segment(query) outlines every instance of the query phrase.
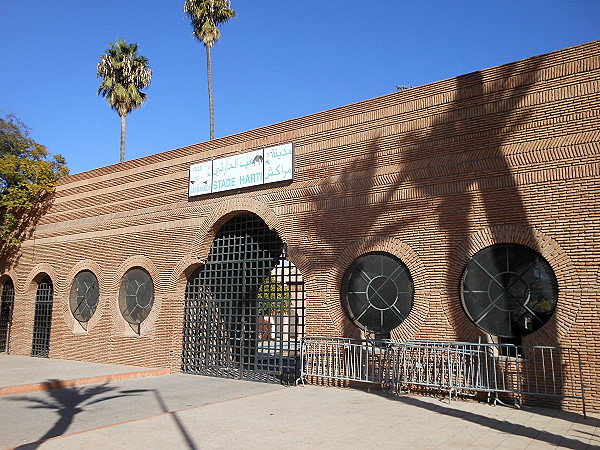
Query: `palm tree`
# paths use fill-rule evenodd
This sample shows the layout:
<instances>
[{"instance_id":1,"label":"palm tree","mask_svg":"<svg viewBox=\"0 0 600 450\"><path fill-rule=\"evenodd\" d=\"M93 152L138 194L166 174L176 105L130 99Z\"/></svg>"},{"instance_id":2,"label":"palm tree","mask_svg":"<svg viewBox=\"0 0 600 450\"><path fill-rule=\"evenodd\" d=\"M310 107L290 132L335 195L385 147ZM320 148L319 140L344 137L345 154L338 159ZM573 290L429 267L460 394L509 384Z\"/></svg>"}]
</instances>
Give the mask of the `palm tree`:
<instances>
[{"instance_id":1,"label":"palm tree","mask_svg":"<svg viewBox=\"0 0 600 450\"><path fill-rule=\"evenodd\" d=\"M105 55L101 56L100 62L97 66L97 77L103 79L96 94L106 98L111 108L117 111L121 119L121 133L120 162L124 161L125 150L126 116L134 109L141 107L147 99L147 95L140 90L149 86L151 80L152 72L149 67L147 58L137 54L138 44L128 44L122 40L117 40L115 44L110 43Z\"/></svg>"},{"instance_id":2,"label":"palm tree","mask_svg":"<svg viewBox=\"0 0 600 450\"><path fill-rule=\"evenodd\" d=\"M227 22L231 18L235 17L236 13L231 7L230 0L185 0L184 7L184 11L190 18L194 31L194 36L204 44L206 51L209 104L210 124L210 140L214 139L214 111L212 87L211 49L214 44L220 38L220 32L217 25Z\"/></svg>"}]
</instances>

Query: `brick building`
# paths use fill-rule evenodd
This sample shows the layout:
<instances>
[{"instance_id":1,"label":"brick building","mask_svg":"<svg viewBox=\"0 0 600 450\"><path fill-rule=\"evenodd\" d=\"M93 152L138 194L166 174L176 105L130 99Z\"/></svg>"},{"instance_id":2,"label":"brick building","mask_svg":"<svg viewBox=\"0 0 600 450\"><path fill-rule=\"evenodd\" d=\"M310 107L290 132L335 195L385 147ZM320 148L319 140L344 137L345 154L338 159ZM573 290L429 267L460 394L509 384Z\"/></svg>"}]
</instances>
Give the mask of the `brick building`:
<instances>
[{"instance_id":1,"label":"brick building","mask_svg":"<svg viewBox=\"0 0 600 450\"><path fill-rule=\"evenodd\" d=\"M355 337L366 332L396 340L431 339L475 341L480 338L527 344L575 347L581 350L590 406L599 411L600 336L600 252L599 115L600 45L597 41L218 139L67 177L59 183L53 203L15 254L0 262L5 348L14 354L160 367L228 377L226 367L271 367L284 346L290 353L302 334ZM212 178L213 191L194 196L190 167L211 168L206 174L215 177L216 165L249 155L264 168L278 148L293 149L293 173L265 184L266 170L246 187L220 185ZM360 276L372 269L376 275L362 289ZM528 297L528 306L518 303L524 291ZM385 296L394 296L394 305L386 304Z\"/></svg>"}]
</instances>

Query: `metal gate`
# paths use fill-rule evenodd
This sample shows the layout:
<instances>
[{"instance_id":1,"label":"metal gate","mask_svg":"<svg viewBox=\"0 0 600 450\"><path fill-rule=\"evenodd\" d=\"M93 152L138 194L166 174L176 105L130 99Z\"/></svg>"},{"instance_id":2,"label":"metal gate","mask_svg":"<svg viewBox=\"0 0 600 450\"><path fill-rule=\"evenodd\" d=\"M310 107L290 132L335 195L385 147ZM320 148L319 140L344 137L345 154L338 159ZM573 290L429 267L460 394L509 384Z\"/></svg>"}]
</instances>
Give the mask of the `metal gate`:
<instances>
[{"instance_id":1,"label":"metal gate","mask_svg":"<svg viewBox=\"0 0 600 450\"><path fill-rule=\"evenodd\" d=\"M219 231L213 243L207 263L195 271L188 280L185 297L182 362L182 372L229 378L288 384L292 384L299 375L300 367L300 343L304 329L304 291L302 277L293 264L288 261L284 245L276 232L269 229L262 219L252 213L233 217Z\"/></svg>"},{"instance_id":2,"label":"metal gate","mask_svg":"<svg viewBox=\"0 0 600 450\"><path fill-rule=\"evenodd\" d=\"M14 301L14 284L10 278L3 284L0 302L0 352L10 352L10 334Z\"/></svg>"},{"instance_id":3,"label":"metal gate","mask_svg":"<svg viewBox=\"0 0 600 450\"><path fill-rule=\"evenodd\" d=\"M39 357L43 357L47 358L49 354L50 336L52 314L53 296L53 285L49 276L45 275L39 283L36 294L33 334L32 347L32 356Z\"/></svg>"}]
</instances>

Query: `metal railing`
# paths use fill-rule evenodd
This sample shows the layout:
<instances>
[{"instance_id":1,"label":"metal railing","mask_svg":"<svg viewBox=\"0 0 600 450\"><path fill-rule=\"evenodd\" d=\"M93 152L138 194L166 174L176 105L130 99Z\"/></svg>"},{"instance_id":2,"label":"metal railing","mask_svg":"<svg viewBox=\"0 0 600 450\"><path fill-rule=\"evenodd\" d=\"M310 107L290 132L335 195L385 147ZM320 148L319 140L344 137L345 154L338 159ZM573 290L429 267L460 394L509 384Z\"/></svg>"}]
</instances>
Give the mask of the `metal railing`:
<instances>
[{"instance_id":1,"label":"metal railing","mask_svg":"<svg viewBox=\"0 0 600 450\"><path fill-rule=\"evenodd\" d=\"M301 345L301 374L298 380L304 383L308 377L316 377L326 379L384 385L391 389L393 384L392 366L394 347L380 345L378 341L362 341L344 338L303 338Z\"/></svg>"},{"instance_id":2,"label":"metal railing","mask_svg":"<svg viewBox=\"0 0 600 450\"><path fill-rule=\"evenodd\" d=\"M535 346L517 346L510 344L475 343L444 341L414 341L402 342L359 340L344 338L304 338L301 345L301 375L298 381L305 382L312 377L333 380L377 384L394 392L409 391L418 387L448 392L450 400L453 395L474 395L488 392L488 401L501 402L499 394L508 394L519 408L524 398L545 397L581 400L584 417L586 413L581 359L578 349L563 347Z\"/></svg>"}]
</instances>

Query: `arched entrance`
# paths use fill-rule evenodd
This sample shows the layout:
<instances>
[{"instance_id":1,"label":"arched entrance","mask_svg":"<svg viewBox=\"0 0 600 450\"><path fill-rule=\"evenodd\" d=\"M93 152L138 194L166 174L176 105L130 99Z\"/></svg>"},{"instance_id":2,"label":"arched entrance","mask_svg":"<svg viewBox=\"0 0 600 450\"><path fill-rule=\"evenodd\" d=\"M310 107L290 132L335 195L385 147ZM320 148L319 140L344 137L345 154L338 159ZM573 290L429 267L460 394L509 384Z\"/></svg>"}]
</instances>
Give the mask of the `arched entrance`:
<instances>
[{"instance_id":1,"label":"arched entrance","mask_svg":"<svg viewBox=\"0 0 600 450\"><path fill-rule=\"evenodd\" d=\"M195 271L188 279L185 298L182 363L182 372L222 377L289 384L294 382L298 375L300 351L299 342L304 332L304 288L301 275L292 263L288 261L284 244L276 232L269 229L262 219L254 214L243 214L234 217L222 226L213 242L207 263Z\"/></svg>"},{"instance_id":2,"label":"arched entrance","mask_svg":"<svg viewBox=\"0 0 600 450\"><path fill-rule=\"evenodd\" d=\"M12 317L14 301L14 286L12 279L8 278L1 287L0 308L0 352L10 352L10 334L12 322Z\"/></svg>"},{"instance_id":3,"label":"arched entrance","mask_svg":"<svg viewBox=\"0 0 600 450\"><path fill-rule=\"evenodd\" d=\"M38 285L36 292L34 321L32 345L32 356L46 358L49 356L50 336L52 314L53 298L53 285L52 281L48 275L44 275Z\"/></svg>"}]
</instances>

